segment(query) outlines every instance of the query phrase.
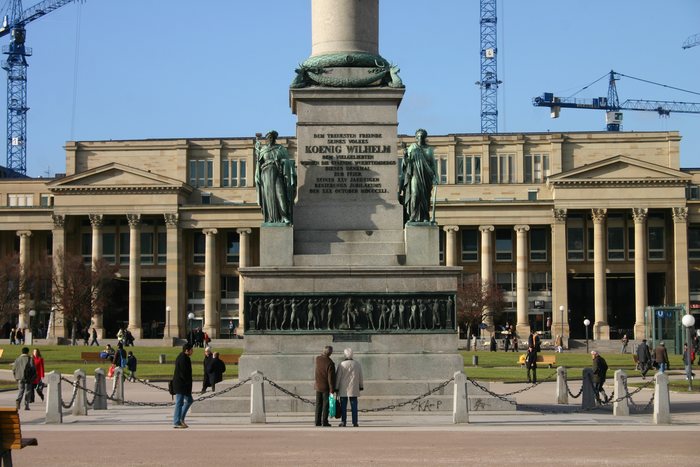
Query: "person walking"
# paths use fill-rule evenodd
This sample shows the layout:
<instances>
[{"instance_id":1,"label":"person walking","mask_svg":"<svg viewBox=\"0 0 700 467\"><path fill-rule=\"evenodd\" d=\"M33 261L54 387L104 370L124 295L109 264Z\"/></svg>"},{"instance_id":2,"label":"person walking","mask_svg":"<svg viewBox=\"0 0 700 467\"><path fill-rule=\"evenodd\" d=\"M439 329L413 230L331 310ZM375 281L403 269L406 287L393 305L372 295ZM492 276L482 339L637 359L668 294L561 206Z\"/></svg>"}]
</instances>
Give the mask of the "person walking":
<instances>
[{"instance_id":1,"label":"person walking","mask_svg":"<svg viewBox=\"0 0 700 467\"><path fill-rule=\"evenodd\" d=\"M18 385L18 393L16 399L16 409L19 410L21 405L22 400L24 397L25 410L29 410L29 404L31 399L32 383L36 374L33 364L33 362L29 355L29 350L26 346L21 349L21 354L16 358L13 364L13 375Z\"/></svg>"},{"instance_id":2,"label":"person walking","mask_svg":"<svg viewBox=\"0 0 700 467\"><path fill-rule=\"evenodd\" d=\"M530 346L527 351L525 359L525 363L527 370L527 375L528 383L537 383L536 373L537 365L537 353L534 348Z\"/></svg>"},{"instance_id":3,"label":"person walking","mask_svg":"<svg viewBox=\"0 0 700 467\"><path fill-rule=\"evenodd\" d=\"M172 382L172 386L175 397L175 403L173 419L173 427L179 429L188 428L185 419L188 411L193 402L192 393L192 383L193 385L191 360L192 350L192 345L188 343L183 345L182 351L176 359L174 372Z\"/></svg>"},{"instance_id":4,"label":"person walking","mask_svg":"<svg viewBox=\"0 0 700 467\"><path fill-rule=\"evenodd\" d=\"M205 363L205 367L208 379L208 381L212 388L212 391L215 391L215 385L223 380L223 374L226 370L226 366L224 362L220 359L220 352L213 352L209 361Z\"/></svg>"},{"instance_id":5,"label":"person walking","mask_svg":"<svg viewBox=\"0 0 700 467\"><path fill-rule=\"evenodd\" d=\"M93 327L91 331L91 340L89 346L92 346L93 344L99 347L99 343L97 337L97 332L95 328Z\"/></svg>"},{"instance_id":6,"label":"person walking","mask_svg":"<svg viewBox=\"0 0 700 467\"><path fill-rule=\"evenodd\" d=\"M315 360L315 381L314 388L316 392L315 421L316 426L330 427L331 425L328 420L329 412L329 396L334 395L335 381L335 365L331 357L333 350L332 346L325 346L321 355L317 356Z\"/></svg>"},{"instance_id":7,"label":"person walking","mask_svg":"<svg viewBox=\"0 0 700 467\"><path fill-rule=\"evenodd\" d=\"M129 371L129 376L128 380L131 382L135 382L136 380L137 362L137 358L134 356L133 351L129 351L127 355L127 361L126 366Z\"/></svg>"},{"instance_id":8,"label":"person walking","mask_svg":"<svg viewBox=\"0 0 700 467\"><path fill-rule=\"evenodd\" d=\"M660 342L658 346L655 348L654 355L654 361L658 364L658 373L664 373L668 369L669 363L668 354L664 342Z\"/></svg>"},{"instance_id":9,"label":"person walking","mask_svg":"<svg viewBox=\"0 0 700 467\"><path fill-rule=\"evenodd\" d=\"M694 375L692 371L692 363L691 352L689 348L687 343L684 343L683 353L682 358L685 368L686 378L684 379L689 380L693 379Z\"/></svg>"},{"instance_id":10,"label":"person walking","mask_svg":"<svg viewBox=\"0 0 700 467\"><path fill-rule=\"evenodd\" d=\"M43 380L45 373L44 360L39 349L35 348L33 351L33 355L32 359L35 369L36 375L32 383L32 393L31 402L34 402L34 390L43 402L44 398L43 390L44 386Z\"/></svg>"},{"instance_id":11,"label":"person walking","mask_svg":"<svg viewBox=\"0 0 700 467\"><path fill-rule=\"evenodd\" d=\"M629 341L628 335L624 334L621 340L622 345L621 349L621 353L623 354L627 353L627 349Z\"/></svg>"},{"instance_id":12,"label":"person walking","mask_svg":"<svg viewBox=\"0 0 700 467\"><path fill-rule=\"evenodd\" d=\"M645 379L646 375L649 370L651 366L651 355L650 350L647 344L647 340L643 339L639 346L637 348L637 359L642 376L643 379Z\"/></svg>"},{"instance_id":13,"label":"person walking","mask_svg":"<svg viewBox=\"0 0 700 467\"><path fill-rule=\"evenodd\" d=\"M336 382L335 386L336 394L340 396L340 400L341 422L339 426L345 427L347 420L347 404L349 398L351 409L352 427L358 427L358 398L363 388L363 381L362 368L359 362L353 360L353 352L351 348L346 348L344 351L345 360L338 365L336 376Z\"/></svg>"},{"instance_id":14,"label":"person walking","mask_svg":"<svg viewBox=\"0 0 700 467\"><path fill-rule=\"evenodd\" d=\"M602 392L605 398L603 402L608 403L608 398L604 391L603 387L606 380L608 366L605 360L596 350L591 351L592 361L593 378L594 392L597 403L601 405L600 393Z\"/></svg>"},{"instance_id":15,"label":"person walking","mask_svg":"<svg viewBox=\"0 0 700 467\"><path fill-rule=\"evenodd\" d=\"M207 346L204 350L203 367L203 373L202 388L200 394L206 393L206 389L212 385L209 379L208 369L210 360L212 359L212 355L211 348Z\"/></svg>"}]
</instances>

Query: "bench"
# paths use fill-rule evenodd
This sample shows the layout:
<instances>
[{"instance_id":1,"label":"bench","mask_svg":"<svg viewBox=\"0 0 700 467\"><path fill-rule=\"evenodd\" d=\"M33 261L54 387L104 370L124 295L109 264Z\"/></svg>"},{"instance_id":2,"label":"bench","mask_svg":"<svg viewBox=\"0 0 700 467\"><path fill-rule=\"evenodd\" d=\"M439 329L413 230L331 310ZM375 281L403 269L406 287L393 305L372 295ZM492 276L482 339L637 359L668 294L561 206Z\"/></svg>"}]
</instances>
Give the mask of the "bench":
<instances>
[{"instance_id":1,"label":"bench","mask_svg":"<svg viewBox=\"0 0 700 467\"><path fill-rule=\"evenodd\" d=\"M223 361L226 364L231 364L238 365L239 361L240 355L236 354L219 354L219 359Z\"/></svg>"},{"instance_id":2,"label":"bench","mask_svg":"<svg viewBox=\"0 0 700 467\"><path fill-rule=\"evenodd\" d=\"M12 466L12 450L21 449L27 446L37 446L38 442L36 438L22 438L21 433L20 420L18 412L16 408L0 407L0 455L3 466Z\"/></svg>"},{"instance_id":3,"label":"bench","mask_svg":"<svg viewBox=\"0 0 700 467\"><path fill-rule=\"evenodd\" d=\"M552 368L556 363L556 355L546 355L538 354L537 359L538 364L542 363L544 365L548 365L549 368ZM518 362L523 368L525 365L526 354L522 354L519 358Z\"/></svg>"},{"instance_id":4,"label":"bench","mask_svg":"<svg viewBox=\"0 0 700 467\"><path fill-rule=\"evenodd\" d=\"M105 362L109 362L109 360L100 357L100 352L81 352L81 354L80 359L85 363L92 362L96 362L100 363Z\"/></svg>"}]
</instances>

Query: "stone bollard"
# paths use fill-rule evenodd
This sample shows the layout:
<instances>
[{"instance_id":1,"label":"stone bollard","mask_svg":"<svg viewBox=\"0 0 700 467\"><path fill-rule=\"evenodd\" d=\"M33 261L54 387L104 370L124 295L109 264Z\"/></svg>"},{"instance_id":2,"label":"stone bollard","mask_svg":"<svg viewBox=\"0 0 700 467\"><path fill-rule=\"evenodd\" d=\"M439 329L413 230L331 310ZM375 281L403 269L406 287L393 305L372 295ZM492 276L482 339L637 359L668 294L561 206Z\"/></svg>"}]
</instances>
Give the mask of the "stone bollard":
<instances>
[{"instance_id":1,"label":"stone bollard","mask_svg":"<svg viewBox=\"0 0 700 467\"><path fill-rule=\"evenodd\" d=\"M266 421L264 391L263 382L264 384L263 374L258 371L254 371L251 375L251 404L250 409L251 423L266 423Z\"/></svg>"},{"instance_id":2,"label":"stone bollard","mask_svg":"<svg viewBox=\"0 0 700 467\"><path fill-rule=\"evenodd\" d=\"M114 373L114 383L116 386L116 392L115 394L116 404L120 405L124 405L124 381L125 377L123 368L117 366Z\"/></svg>"},{"instance_id":3,"label":"stone bollard","mask_svg":"<svg viewBox=\"0 0 700 467\"><path fill-rule=\"evenodd\" d=\"M557 399L556 404L568 404L567 378L567 371L566 367L561 366L557 368L557 390L556 395Z\"/></svg>"},{"instance_id":4,"label":"stone bollard","mask_svg":"<svg viewBox=\"0 0 700 467\"><path fill-rule=\"evenodd\" d=\"M61 383L61 374L55 371L52 371L46 375L47 384L48 388L46 396L46 411L45 424L58 424L62 423Z\"/></svg>"},{"instance_id":5,"label":"stone bollard","mask_svg":"<svg viewBox=\"0 0 700 467\"><path fill-rule=\"evenodd\" d=\"M466 375L462 372L454 372L454 379L453 402L453 424L462 424L469 423L468 407L467 388L466 384L467 380Z\"/></svg>"},{"instance_id":6,"label":"stone bollard","mask_svg":"<svg viewBox=\"0 0 700 467\"><path fill-rule=\"evenodd\" d=\"M74 375L75 380L78 384L78 387L74 404L72 408L72 414L77 416L82 415L88 415L88 409L85 389L81 388L87 388L87 382L86 375L84 371L80 369L77 370L75 370Z\"/></svg>"},{"instance_id":7,"label":"stone bollard","mask_svg":"<svg viewBox=\"0 0 700 467\"><path fill-rule=\"evenodd\" d=\"M104 370L101 368L97 368L95 371L95 391L96 393L94 397L93 410L107 410L107 399L106 380Z\"/></svg>"},{"instance_id":8,"label":"stone bollard","mask_svg":"<svg viewBox=\"0 0 700 467\"><path fill-rule=\"evenodd\" d=\"M622 370L616 370L614 374L614 394L616 395L616 399L620 399L621 397L625 397L624 399L614 402L613 407L613 416L627 416L630 414L629 407L629 400L626 396L629 394L625 389L625 382L627 379L626 373Z\"/></svg>"},{"instance_id":9,"label":"stone bollard","mask_svg":"<svg viewBox=\"0 0 700 467\"><path fill-rule=\"evenodd\" d=\"M583 387L582 396L582 409L591 409L596 407L595 389L592 382L593 374L593 370L590 368L583 368L582 389Z\"/></svg>"},{"instance_id":10,"label":"stone bollard","mask_svg":"<svg viewBox=\"0 0 700 467\"><path fill-rule=\"evenodd\" d=\"M654 424L671 424L670 405L670 399L668 385L668 377L666 373L657 373L655 376L655 392L654 403L653 420Z\"/></svg>"}]
</instances>

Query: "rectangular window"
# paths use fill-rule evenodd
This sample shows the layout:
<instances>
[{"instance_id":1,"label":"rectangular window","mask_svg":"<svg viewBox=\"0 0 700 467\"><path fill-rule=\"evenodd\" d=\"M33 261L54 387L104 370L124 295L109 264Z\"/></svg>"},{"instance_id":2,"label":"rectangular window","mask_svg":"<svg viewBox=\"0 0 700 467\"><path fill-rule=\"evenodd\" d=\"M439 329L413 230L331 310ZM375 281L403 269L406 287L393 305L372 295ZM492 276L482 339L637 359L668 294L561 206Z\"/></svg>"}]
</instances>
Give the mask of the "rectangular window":
<instances>
[{"instance_id":1,"label":"rectangular window","mask_svg":"<svg viewBox=\"0 0 700 467\"><path fill-rule=\"evenodd\" d=\"M548 231L544 228L533 228L530 232L530 261L547 261L548 257L547 253L548 245Z\"/></svg>"},{"instance_id":2,"label":"rectangular window","mask_svg":"<svg viewBox=\"0 0 700 467\"><path fill-rule=\"evenodd\" d=\"M154 234L151 232L142 232L140 235L141 240L141 244L140 259L141 265L154 265Z\"/></svg>"},{"instance_id":3,"label":"rectangular window","mask_svg":"<svg viewBox=\"0 0 700 467\"><path fill-rule=\"evenodd\" d=\"M495 251L496 251L495 255L496 261L512 261L513 257L513 230L506 228L496 229L495 236L496 239L495 244L496 246Z\"/></svg>"},{"instance_id":4,"label":"rectangular window","mask_svg":"<svg viewBox=\"0 0 700 467\"><path fill-rule=\"evenodd\" d=\"M496 283L499 288L505 292L514 292L516 289L516 277L515 273L509 272L504 273L496 273Z\"/></svg>"},{"instance_id":5,"label":"rectangular window","mask_svg":"<svg viewBox=\"0 0 700 467\"><path fill-rule=\"evenodd\" d=\"M584 261L584 237L583 218L570 218L567 227L567 259L570 261Z\"/></svg>"},{"instance_id":6,"label":"rectangular window","mask_svg":"<svg viewBox=\"0 0 700 467\"><path fill-rule=\"evenodd\" d=\"M239 293L239 278L236 274L232 276L221 276L221 299L238 299Z\"/></svg>"},{"instance_id":7,"label":"rectangular window","mask_svg":"<svg viewBox=\"0 0 700 467\"><path fill-rule=\"evenodd\" d=\"M696 185L690 185L686 190L686 196L688 200L700 200L700 186Z\"/></svg>"},{"instance_id":8,"label":"rectangular window","mask_svg":"<svg viewBox=\"0 0 700 467\"><path fill-rule=\"evenodd\" d=\"M29 207L33 206L33 194L8 194L8 207Z\"/></svg>"},{"instance_id":9,"label":"rectangular window","mask_svg":"<svg viewBox=\"0 0 700 467\"><path fill-rule=\"evenodd\" d=\"M193 263L198 264L205 264L205 254L206 244L205 235L201 232L194 232L193 239Z\"/></svg>"},{"instance_id":10,"label":"rectangular window","mask_svg":"<svg viewBox=\"0 0 700 467\"><path fill-rule=\"evenodd\" d=\"M447 184L447 175L448 169L447 158L443 156L436 156L437 163L438 167L439 179L439 184Z\"/></svg>"},{"instance_id":11,"label":"rectangular window","mask_svg":"<svg viewBox=\"0 0 700 467\"><path fill-rule=\"evenodd\" d=\"M115 264L116 242L116 237L115 233L102 233L102 258L110 264Z\"/></svg>"},{"instance_id":12,"label":"rectangular window","mask_svg":"<svg viewBox=\"0 0 700 467\"><path fill-rule=\"evenodd\" d=\"M547 292L551 291L551 274L544 272L529 272L529 291L537 293Z\"/></svg>"},{"instance_id":13,"label":"rectangular window","mask_svg":"<svg viewBox=\"0 0 700 467\"><path fill-rule=\"evenodd\" d=\"M167 261L167 232L158 232L157 237L157 265L165 265Z\"/></svg>"},{"instance_id":14,"label":"rectangular window","mask_svg":"<svg viewBox=\"0 0 700 467\"><path fill-rule=\"evenodd\" d=\"M445 265L445 238L446 232L445 232L441 229L440 228L439 235L439 261L441 265Z\"/></svg>"},{"instance_id":15,"label":"rectangular window","mask_svg":"<svg viewBox=\"0 0 700 467\"><path fill-rule=\"evenodd\" d=\"M189 301L190 300L204 299L205 280L204 276L196 276L192 275L188 277L188 288L187 292Z\"/></svg>"},{"instance_id":16,"label":"rectangular window","mask_svg":"<svg viewBox=\"0 0 700 467\"><path fill-rule=\"evenodd\" d=\"M462 251L461 256L463 262L474 262L478 261L478 240L479 234L478 230L472 229L468 229L466 230L462 230L461 235L461 241L462 245L461 250Z\"/></svg>"},{"instance_id":17,"label":"rectangular window","mask_svg":"<svg viewBox=\"0 0 700 467\"><path fill-rule=\"evenodd\" d=\"M128 265L130 262L130 233L126 232L120 232L119 237L119 261L120 265Z\"/></svg>"},{"instance_id":18,"label":"rectangular window","mask_svg":"<svg viewBox=\"0 0 700 467\"><path fill-rule=\"evenodd\" d=\"M689 276L689 289L691 294L700 294L700 271L690 271Z\"/></svg>"},{"instance_id":19,"label":"rectangular window","mask_svg":"<svg viewBox=\"0 0 700 467\"><path fill-rule=\"evenodd\" d=\"M608 227L607 234L608 260L615 261L625 260L625 248L624 235L625 231L624 227Z\"/></svg>"},{"instance_id":20,"label":"rectangular window","mask_svg":"<svg viewBox=\"0 0 700 467\"><path fill-rule=\"evenodd\" d=\"M653 260L661 260L665 259L664 236L664 227L660 226L648 226L648 242L649 248L648 255L648 259Z\"/></svg>"},{"instance_id":21,"label":"rectangular window","mask_svg":"<svg viewBox=\"0 0 700 467\"><path fill-rule=\"evenodd\" d=\"M535 190L528 190L528 201L537 201L538 197L538 190L534 189Z\"/></svg>"},{"instance_id":22,"label":"rectangular window","mask_svg":"<svg viewBox=\"0 0 700 467\"><path fill-rule=\"evenodd\" d=\"M232 264L239 263L240 245L240 238L238 233L229 231L227 234L226 257L226 264Z\"/></svg>"},{"instance_id":23,"label":"rectangular window","mask_svg":"<svg viewBox=\"0 0 700 467\"><path fill-rule=\"evenodd\" d=\"M83 256L83 260L85 264L90 264L92 259L92 234L85 232L81 234L81 255Z\"/></svg>"},{"instance_id":24,"label":"rectangular window","mask_svg":"<svg viewBox=\"0 0 700 467\"><path fill-rule=\"evenodd\" d=\"M700 260L700 226L694 225L689 227L688 232L688 255L689 259L694 260Z\"/></svg>"},{"instance_id":25,"label":"rectangular window","mask_svg":"<svg viewBox=\"0 0 700 467\"><path fill-rule=\"evenodd\" d=\"M213 159L200 159L198 160L189 160L189 184L194 187L211 187L213 184Z\"/></svg>"},{"instance_id":26,"label":"rectangular window","mask_svg":"<svg viewBox=\"0 0 700 467\"><path fill-rule=\"evenodd\" d=\"M549 175L549 156L546 154L526 154L524 157L524 183L542 183Z\"/></svg>"},{"instance_id":27,"label":"rectangular window","mask_svg":"<svg viewBox=\"0 0 700 467\"><path fill-rule=\"evenodd\" d=\"M635 236L634 227L628 227L628 259L630 260L634 260L635 248Z\"/></svg>"},{"instance_id":28,"label":"rectangular window","mask_svg":"<svg viewBox=\"0 0 700 467\"><path fill-rule=\"evenodd\" d=\"M54 205L54 199L53 195L49 194L40 194L40 206L43 207L53 207Z\"/></svg>"},{"instance_id":29,"label":"rectangular window","mask_svg":"<svg viewBox=\"0 0 700 467\"><path fill-rule=\"evenodd\" d=\"M490 183L497 184L514 183L515 172L514 169L514 155L510 154L490 156L490 166L489 170L490 178Z\"/></svg>"},{"instance_id":30,"label":"rectangular window","mask_svg":"<svg viewBox=\"0 0 700 467\"><path fill-rule=\"evenodd\" d=\"M245 187L247 184L247 180L246 159L224 159L222 162L222 187Z\"/></svg>"},{"instance_id":31,"label":"rectangular window","mask_svg":"<svg viewBox=\"0 0 700 467\"><path fill-rule=\"evenodd\" d=\"M594 228L590 227L586 228L587 234L587 257L589 261L593 261L594 259Z\"/></svg>"},{"instance_id":32,"label":"rectangular window","mask_svg":"<svg viewBox=\"0 0 700 467\"><path fill-rule=\"evenodd\" d=\"M456 184L481 184L481 156L477 155L458 155L456 158L457 165L456 170Z\"/></svg>"}]
</instances>

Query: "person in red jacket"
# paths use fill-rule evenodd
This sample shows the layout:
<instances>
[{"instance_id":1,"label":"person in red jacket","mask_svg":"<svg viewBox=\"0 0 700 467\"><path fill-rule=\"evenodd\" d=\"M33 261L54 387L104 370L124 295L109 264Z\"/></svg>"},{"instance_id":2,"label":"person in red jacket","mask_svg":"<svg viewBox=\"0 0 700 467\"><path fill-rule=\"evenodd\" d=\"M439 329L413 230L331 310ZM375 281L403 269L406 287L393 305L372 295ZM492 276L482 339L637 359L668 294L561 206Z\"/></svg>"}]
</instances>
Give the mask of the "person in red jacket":
<instances>
[{"instance_id":1,"label":"person in red jacket","mask_svg":"<svg viewBox=\"0 0 700 467\"><path fill-rule=\"evenodd\" d=\"M41 354L40 350L35 348L33 351L33 361L35 368L36 372L36 376L32 383L32 394L31 401L34 402L34 395L33 391L35 390L43 402L44 398L43 390L44 386L43 379L45 375L44 360Z\"/></svg>"}]
</instances>

